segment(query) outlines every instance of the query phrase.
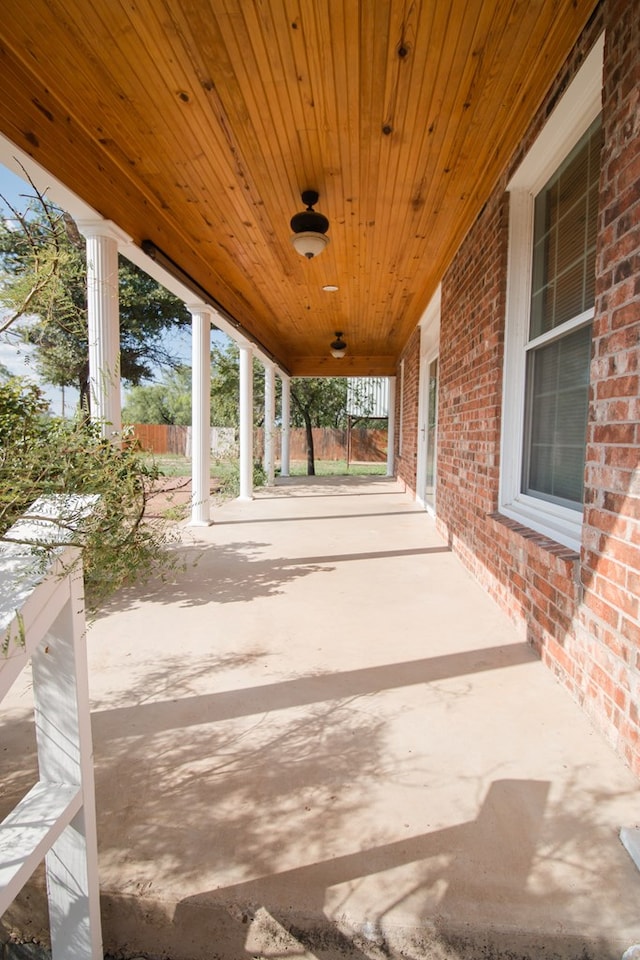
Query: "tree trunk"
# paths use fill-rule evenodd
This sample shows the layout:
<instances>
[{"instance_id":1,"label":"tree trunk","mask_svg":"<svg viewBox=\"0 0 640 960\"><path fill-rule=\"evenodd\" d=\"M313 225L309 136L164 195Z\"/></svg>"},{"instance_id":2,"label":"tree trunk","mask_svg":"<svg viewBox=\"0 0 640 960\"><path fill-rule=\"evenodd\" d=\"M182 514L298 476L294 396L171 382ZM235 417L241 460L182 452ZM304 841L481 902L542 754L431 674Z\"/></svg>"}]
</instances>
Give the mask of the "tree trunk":
<instances>
[{"instance_id":1,"label":"tree trunk","mask_svg":"<svg viewBox=\"0 0 640 960\"><path fill-rule=\"evenodd\" d=\"M306 433L307 447L307 476L315 476L314 443L311 419L308 413L305 410L304 415Z\"/></svg>"},{"instance_id":2,"label":"tree trunk","mask_svg":"<svg viewBox=\"0 0 640 960\"><path fill-rule=\"evenodd\" d=\"M89 423L91 414L90 403L90 387L88 379L82 377L79 383L79 405L82 418L85 423Z\"/></svg>"}]
</instances>

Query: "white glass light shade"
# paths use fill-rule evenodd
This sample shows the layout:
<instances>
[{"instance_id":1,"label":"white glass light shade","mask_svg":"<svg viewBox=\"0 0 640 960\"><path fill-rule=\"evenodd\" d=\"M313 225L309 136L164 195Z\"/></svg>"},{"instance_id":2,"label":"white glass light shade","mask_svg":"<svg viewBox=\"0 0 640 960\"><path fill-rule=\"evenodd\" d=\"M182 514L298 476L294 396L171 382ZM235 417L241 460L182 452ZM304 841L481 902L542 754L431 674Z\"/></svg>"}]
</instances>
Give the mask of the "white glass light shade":
<instances>
[{"instance_id":1,"label":"white glass light shade","mask_svg":"<svg viewBox=\"0 0 640 960\"><path fill-rule=\"evenodd\" d=\"M315 232L302 232L294 234L290 239L297 252L308 259L311 259L320 254L329 243L329 238L323 234Z\"/></svg>"},{"instance_id":2,"label":"white glass light shade","mask_svg":"<svg viewBox=\"0 0 640 960\"><path fill-rule=\"evenodd\" d=\"M345 356L347 348L347 344L342 338L342 333L336 331L336 338L330 345L331 355L335 358L341 359Z\"/></svg>"}]
</instances>

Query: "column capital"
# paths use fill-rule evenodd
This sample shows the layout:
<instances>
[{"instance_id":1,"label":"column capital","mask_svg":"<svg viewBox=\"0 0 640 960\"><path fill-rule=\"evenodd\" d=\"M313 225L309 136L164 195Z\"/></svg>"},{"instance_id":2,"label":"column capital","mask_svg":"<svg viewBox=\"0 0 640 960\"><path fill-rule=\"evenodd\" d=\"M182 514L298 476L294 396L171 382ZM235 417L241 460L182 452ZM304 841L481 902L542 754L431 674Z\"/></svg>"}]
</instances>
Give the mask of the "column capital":
<instances>
[{"instance_id":1,"label":"column capital","mask_svg":"<svg viewBox=\"0 0 640 960\"><path fill-rule=\"evenodd\" d=\"M76 221L76 225L80 233L87 239L97 237L102 237L114 240L121 246L128 246L133 242L132 238L112 221L108 220L83 220L81 219Z\"/></svg>"},{"instance_id":2,"label":"column capital","mask_svg":"<svg viewBox=\"0 0 640 960\"><path fill-rule=\"evenodd\" d=\"M211 315L214 309L204 302L202 301L185 301L185 306L192 316L201 316L205 314Z\"/></svg>"}]
</instances>

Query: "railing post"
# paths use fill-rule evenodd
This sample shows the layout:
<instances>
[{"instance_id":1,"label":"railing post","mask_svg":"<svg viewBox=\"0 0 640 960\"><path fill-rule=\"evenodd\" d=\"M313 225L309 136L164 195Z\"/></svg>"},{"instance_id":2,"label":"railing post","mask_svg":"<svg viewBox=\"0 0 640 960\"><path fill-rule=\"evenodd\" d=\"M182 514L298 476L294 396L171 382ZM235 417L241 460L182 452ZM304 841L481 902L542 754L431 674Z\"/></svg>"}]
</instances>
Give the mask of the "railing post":
<instances>
[{"instance_id":1,"label":"railing post","mask_svg":"<svg viewBox=\"0 0 640 960\"><path fill-rule=\"evenodd\" d=\"M73 568L68 575L69 596L61 612L49 630L44 642L37 646L32 656L33 690L40 781L76 785L81 790L82 806L54 843L45 858L52 952L52 960L81 960L102 956L98 878L96 819L86 655L82 573L81 565Z\"/></svg>"},{"instance_id":2,"label":"railing post","mask_svg":"<svg viewBox=\"0 0 640 960\"><path fill-rule=\"evenodd\" d=\"M94 781L87 672L82 566L79 549L62 545L61 526L55 524L63 498L36 501L30 510L35 519L24 518L8 531L0 548L1 569L0 584L0 638L5 654L0 660L0 696L1 700L31 659L39 780L0 825L0 914L6 910L44 857L46 868L52 960L102 960ZM74 505L75 516L90 509L96 498L68 498ZM35 561L29 542L46 545L61 544Z\"/></svg>"}]
</instances>

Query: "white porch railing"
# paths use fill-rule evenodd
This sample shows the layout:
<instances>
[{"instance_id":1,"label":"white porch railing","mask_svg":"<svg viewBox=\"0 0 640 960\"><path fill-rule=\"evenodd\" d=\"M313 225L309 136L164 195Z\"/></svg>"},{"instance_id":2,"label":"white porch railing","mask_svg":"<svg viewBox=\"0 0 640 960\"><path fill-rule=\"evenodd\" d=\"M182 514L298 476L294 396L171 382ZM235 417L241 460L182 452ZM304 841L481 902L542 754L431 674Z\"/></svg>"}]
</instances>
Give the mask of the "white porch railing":
<instances>
[{"instance_id":1,"label":"white porch railing","mask_svg":"<svg viewBox=\"0 0 640 960\"><path fill-rule=\"evenodd\" d=\"M86 659L82 569L78 547L64 546L64 530L55 522L61 507L72 502L77 516L78 507L86 512L92 502L62 498L37 501L26 516L5 535L15 542L0 543L0 702L31 659L39 780L0 825L0 916L5 912L40 862L45 860L52 954L53 960L102 960L93 764ZM54 552L35 551L24 543L59 543Z\"/></svg>"}]
</instances>

